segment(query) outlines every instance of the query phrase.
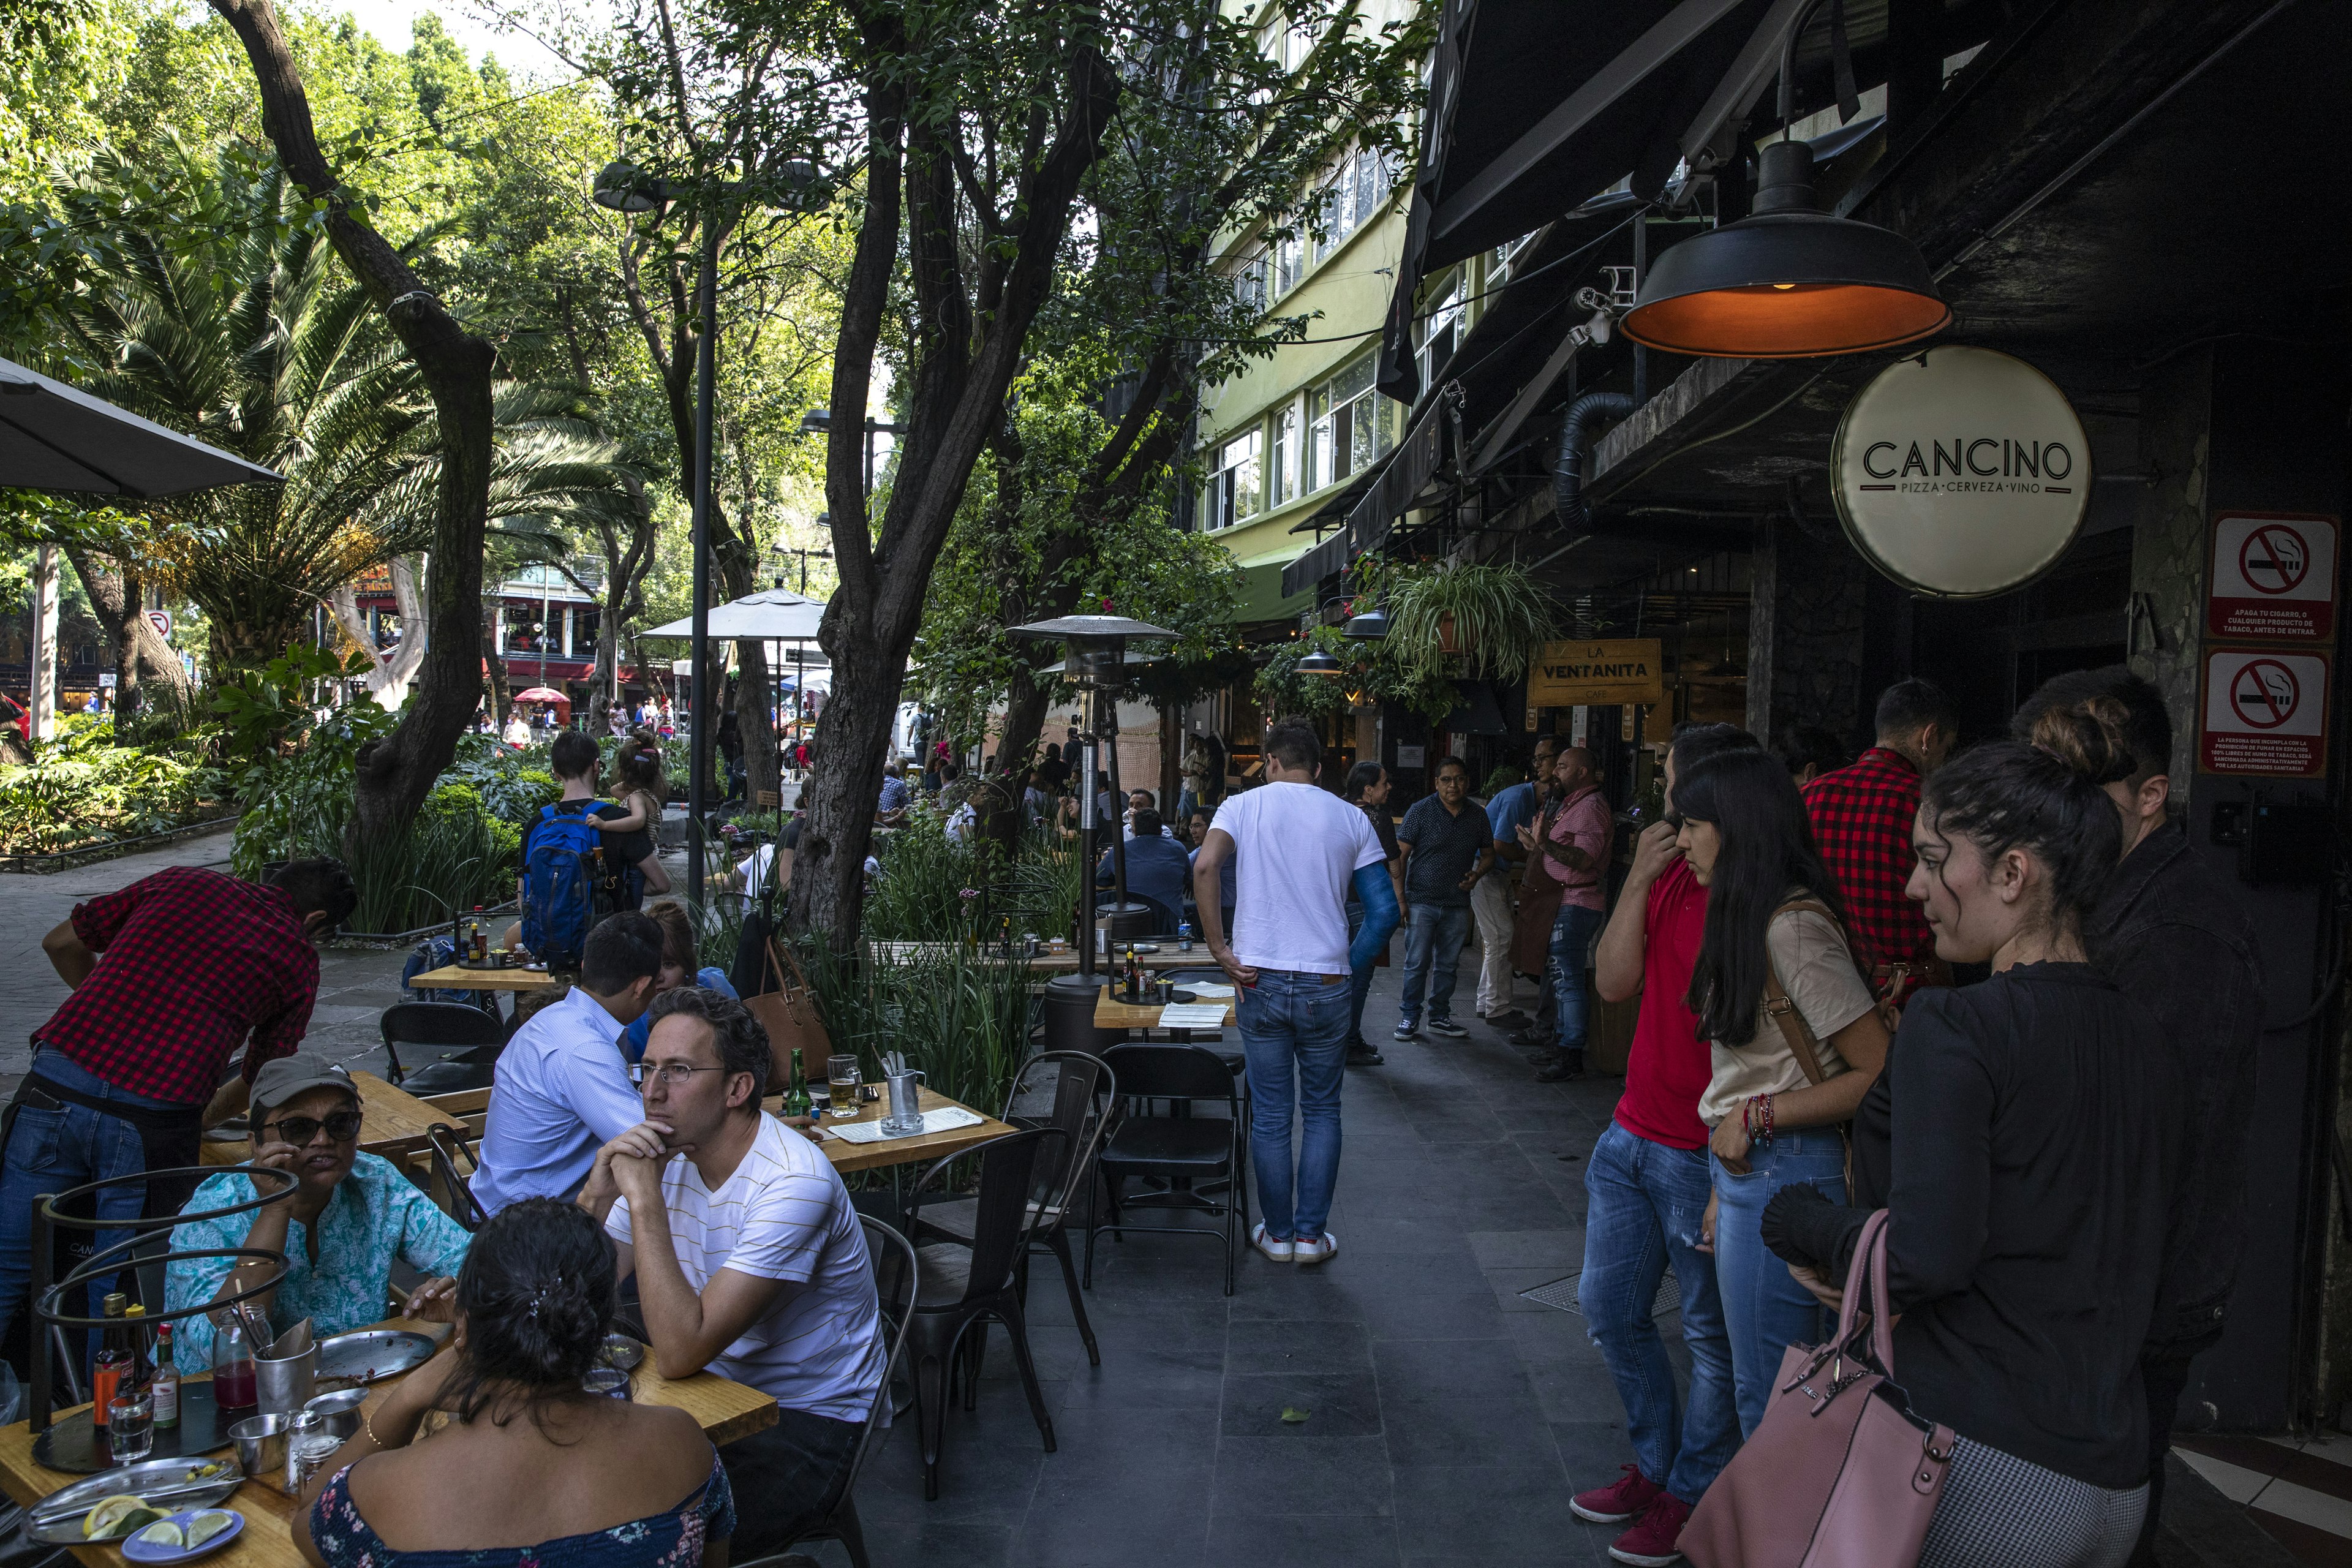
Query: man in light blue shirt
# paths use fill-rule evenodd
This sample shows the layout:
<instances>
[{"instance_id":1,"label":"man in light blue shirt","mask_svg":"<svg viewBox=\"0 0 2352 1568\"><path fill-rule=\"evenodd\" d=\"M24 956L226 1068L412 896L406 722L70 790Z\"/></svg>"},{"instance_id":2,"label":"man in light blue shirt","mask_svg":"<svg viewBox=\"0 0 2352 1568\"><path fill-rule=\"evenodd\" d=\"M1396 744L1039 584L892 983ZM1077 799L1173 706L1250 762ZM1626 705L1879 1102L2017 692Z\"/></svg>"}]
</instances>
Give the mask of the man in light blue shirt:
<instances>
[{"instance_id":1,"label":"man in light blue shirt","mask_svg":"<svg viewBox=\"0 0 2352 1568\"><path fill-rule=\"evenodd\" d=\"M904 777L903 764L895 759L887 763L877 802L876 822L883 826L898 826L903 821L906 810L911 802L913 791Z\"/></svg>"},{"instance_id":2,"label":"man in light blue shirt","mask_svg":"<svg viewBox=\"0 0 2352 1568\"><path fill-rule=\"evenodd\" d=\"M472 1192L484 1209L492 1214L527 1196L572 1198L586 1180L599 1148L644 1119L641 1097L631 1082L619 1043L624 1029L646 1011L663 960L663 932L657 921L640 911L610 915L591 931L583 945L580 981L565 997L538 1013L518 1030L498 1060Z\"/></svg>"},{"instance_id":3,"label":"man in light blue shirt","mask_svg":"<svg viewBox=\"0 0 2352 1568\"><path fill-rule=\"evenodd\" d=\"M1495 845L1496 873L1483 879L1473 888L1471 902L1481 942L1481 963L1475 1005L1478 1015L1496 1028L1515 1028L1528 1022L1513 1004L1511 956L1514 879L1509 869L1526 858L1517 836L1519 826L1533 826L1541 813L1542 782L1549 778L1559 742L1549 735L1538 739L1530 779L1497 791L1486 808Z\"/></svg>"}]
</instances>

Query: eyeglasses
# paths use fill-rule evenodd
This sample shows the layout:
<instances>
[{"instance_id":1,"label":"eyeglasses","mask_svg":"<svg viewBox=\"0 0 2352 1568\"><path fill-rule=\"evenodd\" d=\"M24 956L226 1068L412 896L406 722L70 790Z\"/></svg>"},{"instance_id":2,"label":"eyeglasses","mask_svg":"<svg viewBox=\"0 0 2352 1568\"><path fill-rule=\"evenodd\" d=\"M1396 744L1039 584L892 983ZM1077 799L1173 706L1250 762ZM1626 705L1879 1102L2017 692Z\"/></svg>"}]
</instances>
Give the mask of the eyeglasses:
<instances>
[{"instance_id":1,"label":"eyeglasses","mask_svg":"<svg viewBox=\"0 0 2352 1568\"><path fill-rule=\"evenodd\" d=\"M322 1120L307 1117L292 1117L264 1124L265 1131L274 1127L280 1140L299 1147L309 1144L323 1128L332 1141L340 1143L353 1141L362 1130L362 1113L354 1110L332 1112Z\"/></svg>"},{"instance_id":2,"label":"eyeglasses","mask_svg":"<svg viewBox=\"0 0 2352 1568\"><path fill-rule=\"evenodd\" d=\"M667 1063L651 1066L642 1063L633 1064L629 1070L632 1082L642 1085L649 1076L657 1077L666 1087L677 1088L685 1086L695 1073L707 1071L724 1072L728 1070L723 1065L715 1067L698 1067L679 1063Z\"/></svg>"}]
</instances>

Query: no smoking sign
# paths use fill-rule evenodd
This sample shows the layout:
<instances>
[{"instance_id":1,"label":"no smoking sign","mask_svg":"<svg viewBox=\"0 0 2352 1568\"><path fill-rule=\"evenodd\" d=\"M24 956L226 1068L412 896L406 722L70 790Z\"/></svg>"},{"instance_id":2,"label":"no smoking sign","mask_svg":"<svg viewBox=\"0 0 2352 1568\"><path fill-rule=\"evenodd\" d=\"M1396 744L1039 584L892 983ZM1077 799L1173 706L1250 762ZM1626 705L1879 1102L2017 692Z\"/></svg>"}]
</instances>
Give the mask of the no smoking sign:
<instances>
[{"instance_id":1,"label":"no smoking sign","mask_svg":"<svg viewBox=\"0 0 2352 1568\"><path fill-rule=\"evenodd\" d=\"M2242 648L2213 648L2207 650L2200 763L2202 771L2217 773L2281 777L2316 777L2326 773L2329 660L2317 654Z\"/></svg>"},{"instance_id":2,"label":"no smoking sign","mask_svg":"<svg viewBox=\"0 0 2352 1568\"><path fill-rule=\"evenodd\" d=\"M2222 514L2214 521L2208 631L2211 637L2283 641L2324 641L2332 637L2336 597L2338 524L2334 518L2306 514Z\"/></svg>"}]
</instances>

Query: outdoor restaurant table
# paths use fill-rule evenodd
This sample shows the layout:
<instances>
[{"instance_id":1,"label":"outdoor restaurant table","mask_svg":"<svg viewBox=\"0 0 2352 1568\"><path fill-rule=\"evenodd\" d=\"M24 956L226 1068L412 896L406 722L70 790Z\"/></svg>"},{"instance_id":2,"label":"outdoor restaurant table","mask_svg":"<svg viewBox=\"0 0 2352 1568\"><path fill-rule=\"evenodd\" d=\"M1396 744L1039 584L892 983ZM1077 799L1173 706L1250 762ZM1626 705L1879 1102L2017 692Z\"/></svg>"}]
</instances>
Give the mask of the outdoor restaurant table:
<instances>
[{"instance_id":1,"label":"outdoor restaurant table","mask_svg":"<svg viewBox=\"0 0 2352 1568\"><path fill-rule=\"evenodd\" d=\"M777 1405L772 1395L707 1371L675 1382L660 1375L649 1353L632 1373L632 1400L641 1404L677 1406L693 1414L712 1443L722 1446L777 1424ZM203 1559L209 1568L302 1568L302 1559L291 1542L289 1527L297 1501L275 1486L247 1479L220 1505L246 1514L247 1526L229 1545ZM49 1469L35 1463L27 1422L0 1427L0 1485L16 1502L26 1506L86 1477ZM127 1562L117 1544L71 1546L74 1556L90 1568L123 1568ZM447 1325L395 1319L373 1327L411 1330L443 1339L450 1332ZM368 1408L373 1411L396 1378L374 1385ZM234 1447L221 1450L234 1461Z\"/></svg>"},{"instance_id":2,"label":"outdoor restaurant table","mask_svg":"<svg viewBox=\"0 0 2352 1568\"><path fill-rule=\"evenodd\" d=\"M821 1145L835 1170L844 1173L940 1159L1017 1131L1010 1125L979 1111L980 1122L938 1132L861 1143L828 1137ZM838 1121L829 1114L821 1120L820 1126L879 1121L887 1110L886 1100L863 1102L858 1115ZM924 1111L944 1109L972 1110L919 1085L919 1102ZM769 1097L762 1104L771 1112L780 1112L782 1095ZM823 1094L824 1084L811 1084L812 1094Z\"/></svg>"},{"instance_id":3,"label":"outdoor restaurant table","mask_svg":"<svg viewBox=\"0 0 2352 1568\"><path fill-rule=\"evenodd\" d=\"M561 984L545 971L520 967L502 969L466 969L454 963L417 973L406 983L410 990L457 990L529 992L550 988Z\"/></svg>"},{"instance_id":4,"label":"outdoor restaurant table","mask_svg":"<svg viewBox=\"0 0 2352 1568\"><path fill-rule=\"evenodd\" d=\"M1178 952L1174 938L1164 938L1150 945L1158 949L1134 954L1139 966L1149 971L1181 969L1215 970L1216 963L1204 945L1196 942L1192 952ZM905 942L872 943L877 957L898 961L943 954L949 950L946 943ZM1079 955L1075 952L1042 952L1034 957L1017 960L1041 974L1074 973L1079 969ZM1123 967L1128 956L1123 943L1112 957L1097 957L1097 970L1108 974L1114 967ZM1009 963L999 948L981 952L983 962ZM427 977L421 975L413 984L422 986Z\"/></svg>"},{"instance_id":5,"label":"outdoor restaurant table","mask_svg":"<svg viewBox=\"0 0 2352 1568\"><path fill-rule=\"evenodd\" d=\"M349 1074L360 1094L363 1121L360 1150L399 1163L404 1156L426 1147L425 1131L436 1123L454 1121L450 1114L394 1086L374 1074L354 1069ZM201 1145L200 1163L209 1165L232 1165L246 1163L252 1148L248 1139L216 1141L207 1137Z\"/></svg>"},{"instance_id":6,"label":"outdoor restaurant table","mask_svg":"<svg viewBox=\"0 0 2352 1568\"><path fill-rule=\"evenodd\" d=\"M1148 1029L1160 1027L1160 1019L1163 1005L1155 999L1140 1003L1129 1003L1117 998L1114 987L1106 985L1099 994L1094 1016L1095 1027L1105 1029ZM1211 1005L1222 1000L1224 1011L1223 1024L1229 1025L1235 1023L1234 998L1203 998ZM1171 1032L1182 1034L1190 1031L1176 1030Z\"/></svg>"}]
</instances>

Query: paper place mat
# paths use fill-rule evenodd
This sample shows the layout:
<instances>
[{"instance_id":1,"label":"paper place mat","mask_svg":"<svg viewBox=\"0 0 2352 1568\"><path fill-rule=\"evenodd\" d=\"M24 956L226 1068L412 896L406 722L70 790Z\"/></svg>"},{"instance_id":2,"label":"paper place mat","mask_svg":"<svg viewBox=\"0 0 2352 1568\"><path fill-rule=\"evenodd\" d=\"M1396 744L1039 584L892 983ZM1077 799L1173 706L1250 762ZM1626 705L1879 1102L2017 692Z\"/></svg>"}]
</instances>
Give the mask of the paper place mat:
<instances>
[{"instance_id":1,"label":"paper place mat","mask_svg":"<svg viewBox=\"0 0 2352 1568\"><path fill-rule=\"evenodd\" d=\"M1168 1004L1161 1008L1158 1022L1158 1027L1174 1029L1212 1029L1223 1027L1227 1009L1223 1004Z\"/></svg>"},{"instance_id":2,"label":"paper place mat","mask_svg":"<svg viewBox=\"0 0 2352 1568\"><path fill-rule=\"evenodd\" d=\"M1235 994L1234 987L1228 984L1217 984L1194 982L1179 982L1180 988L1192 991L1197 996L1204 998L1231 998Z\"/></svg>"},{"instance_id":3,"label":"paper place mat","mask_svg":"<svg viewBox=\"0 0 2352 1568\"><path fill-rule=\"evenodd\" d=\"M873 1143L902 1136L908 1137L941 1132L981 1123L984 1119L971 1110L948 1106L925 1111L920 1133L886 1133L881 1121L852 1122L826 1126L825 1130L830 1136L858 1144Z\"/></svg>"}]
</instances>

